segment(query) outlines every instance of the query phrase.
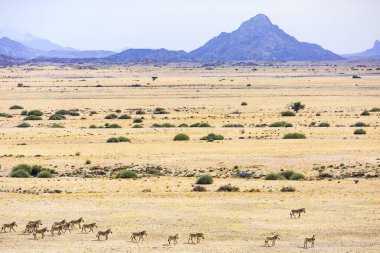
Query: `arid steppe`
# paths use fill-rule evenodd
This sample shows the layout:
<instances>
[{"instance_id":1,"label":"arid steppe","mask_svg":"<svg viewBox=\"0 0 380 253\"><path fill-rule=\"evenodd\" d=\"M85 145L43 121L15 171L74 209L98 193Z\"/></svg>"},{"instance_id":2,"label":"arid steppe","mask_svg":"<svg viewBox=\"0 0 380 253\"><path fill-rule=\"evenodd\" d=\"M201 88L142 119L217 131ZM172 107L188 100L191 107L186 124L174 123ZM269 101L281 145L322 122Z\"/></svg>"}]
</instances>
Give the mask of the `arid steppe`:
<instances>
[{"instance_id":1,"label":"arid steppe","mask_svg":"<svg viewBox=\"0 0 380 253\"><path fill-rule=\"evenodd\" d=\"M16 232L0 233L0 246L2 252L224 252L303 252L303 238L316 235L315 247L307 251L314 252L378 252L380 248L380 113L370 109L380 108L380 62L339 62L335 63L289 63L254 66L212 66L190 65L142 66L100 65L90 66L68 65L14 66L0 69L0 112L10 117L0 117L0 224L17 221ZM40 219L49 229L54 221L70 220L79 218L99 224L96 231L112 228L108 241L97 241L95 234L83 234L78 228L70 233L53 237L48 232L44 239L34 240L32 235L22 233L28 221ZM9 178L13 166L22 163L42 166L56 171L55 178ZM268 173L292 170L305 176L305 180L264 180ZM214 177L214 183L205 187L208 192L192 192L197 177L208 173ZM306 106L293 117L281 116L281 112L290 110L289 105L300 100ZM114 179L115 173L124 168L136 171L139 179ZM39 110L43 112L42 120L24 120L23 110ZM62 109L77 112L79 116L66 115L64 120L48 120L55 112ZM131 243L130 233L146 230L148 235L142 243ZM188 235L196 232L205 233L205 239L198 244L187 243ZM281 236L274 247L264 247L264 238L277 232ZM239 192L217 192L218 187L228 184L239 187ZM211 133L223 135L224 139L211 142L199 139ZM290 219L290 209L306 208L300 219ZM307 139L282 139L286 133L304 133ZM107 139L120 136L128 137L131 142L107 143ZM176 246L167 244L167 237L178 233L180 238ZM173 141L174 135L184 133L190 137L190 141ZM108 114L129 115L129 119L104 119ZM289 122L293 127L271 127L272 122ZM281 187L294 186L295 192L281 192ZM211 127L189 127L194 123L208 123ZM155 114L154 109L161 107L167 114ZM166 122L173 127L151 127ZM356 129L364 129L366 134L354 135ZM12 105L20 105L24 109L10 110ZM32 127L16 127L22 122L28 123ZM330 127L317 127L321 123L328 123ZM357 123L365 123L363 127L353 127ZM107 128L115 123L121 128ZM368 116L360 115L366 110L370 111ZM356 74L362 78L351 78ZM135 114L140 110L146 114ZM236 127L225 127L233 123ZM47 189L61 192L52 193Z\"/></svg>"}]
</instances>

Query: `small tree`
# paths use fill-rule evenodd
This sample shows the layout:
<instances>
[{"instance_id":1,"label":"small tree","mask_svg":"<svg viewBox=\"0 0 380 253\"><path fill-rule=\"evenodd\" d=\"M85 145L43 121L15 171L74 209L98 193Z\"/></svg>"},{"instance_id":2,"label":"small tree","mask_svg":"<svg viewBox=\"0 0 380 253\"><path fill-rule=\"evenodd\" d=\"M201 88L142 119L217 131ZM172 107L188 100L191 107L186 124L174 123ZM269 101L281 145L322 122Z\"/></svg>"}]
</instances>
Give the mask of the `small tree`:
<instances>
[{"instance_id":1,"label":"small tree","mask_svg":"<svg viewBox=\"0 0 380 253\"><path fill-rule=\"evenodd\" d=\"M293 102L295 103L291 103L290 108L297 113L299 113L297 112L305 108L305 105L300 102Z\"/></svg>"}]
</instances>

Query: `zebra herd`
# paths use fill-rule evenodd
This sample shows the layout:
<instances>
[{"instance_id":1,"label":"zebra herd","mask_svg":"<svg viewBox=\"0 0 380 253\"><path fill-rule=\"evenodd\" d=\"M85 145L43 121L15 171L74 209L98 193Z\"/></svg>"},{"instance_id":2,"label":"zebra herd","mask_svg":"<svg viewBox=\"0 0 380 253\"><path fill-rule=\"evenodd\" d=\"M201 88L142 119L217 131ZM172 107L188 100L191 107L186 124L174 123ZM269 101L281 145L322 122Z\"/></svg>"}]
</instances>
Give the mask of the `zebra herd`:
<instances>
[{"instance_id":1,"label":"zebra herd","mask_svg":"<svg viewBox=\"0 0 380 253\"><path fill-rule=\"evenodd\" d=\"M84 219L82 218L68 222L65 219L61 221L54 222L51 227L49 231L47 227L41 229L38 227L42 226L42 220L30 221L27 223L23 232L26 233L33 234L34 239L37 239L37 235L41 234L41 238L44 238L45 233L50 232L53 237L55 231L59 236L69 231L71 234L71 230L75 229L76 224L84 233L92 232L95 233L93 229L97 227L96 223L80 224L83 222L84 223ZM144 240L144 236L147 236L147 232L145 231L131 233L131 242L138 241ZM193 239L196 239L196 243L199 243L201 239L205 239L204 234L202 233L191 233L188 239L188 243L195 243ZM6 229L8 229L8 232L17 231L13 228L18 226L15 221L11 223L4 223L0 231L6 233ZM266 237L264 241L266 246L270 246L268 242L271 242L271 246L275 246L276 240L280 239L279 234L274 234L276 235ZM291 210L290 215L291 218L301 218L301 213L306 213L305 208ZM108 229L104 231L98 231L96 235L97 240L100 240L101 237L105 237L105 240L108 240L108 236L112 233L111 229ZM310 238L305 238L304 243L304 248L307 248L309 244L314 248L315 238L315 234ZM179 235L177 234L173 236L169 236L168 241L169 245L173 242L174 245L177 244L177 240L179 239ZM298 216L296 217L296 213Z\"/></svg>"}]
</instances>

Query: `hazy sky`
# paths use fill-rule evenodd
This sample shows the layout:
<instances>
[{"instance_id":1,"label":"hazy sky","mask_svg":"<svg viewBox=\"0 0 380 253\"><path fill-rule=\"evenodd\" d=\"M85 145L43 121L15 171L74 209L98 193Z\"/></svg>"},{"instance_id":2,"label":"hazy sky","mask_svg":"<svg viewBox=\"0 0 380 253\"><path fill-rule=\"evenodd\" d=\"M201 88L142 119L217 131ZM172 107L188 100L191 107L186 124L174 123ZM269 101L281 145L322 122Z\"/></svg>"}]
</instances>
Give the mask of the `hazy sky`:
<instances>
[{"instance_id":1,"label":"hazy sky","mask_svg":"<svg viewBox=\"0 0 380 253\"><path fill-rule=\"evenodd\" d=\"M80 49L100 49L117 50L128 47L135 48L164 48L176 50L183 49L187 51L194 49L202 45L208 40L224 31L229 32L233 31L244 21L260 13L266 14L272 21L289 34L295 36L298 40L316 43L337 53L345 53L361 51L371 47L376 39L380 39L380 0L0 0L0 27L6 27L19 30L41 38L45 38L64 46L68 46Z\"/></svg>"}]
</instances>

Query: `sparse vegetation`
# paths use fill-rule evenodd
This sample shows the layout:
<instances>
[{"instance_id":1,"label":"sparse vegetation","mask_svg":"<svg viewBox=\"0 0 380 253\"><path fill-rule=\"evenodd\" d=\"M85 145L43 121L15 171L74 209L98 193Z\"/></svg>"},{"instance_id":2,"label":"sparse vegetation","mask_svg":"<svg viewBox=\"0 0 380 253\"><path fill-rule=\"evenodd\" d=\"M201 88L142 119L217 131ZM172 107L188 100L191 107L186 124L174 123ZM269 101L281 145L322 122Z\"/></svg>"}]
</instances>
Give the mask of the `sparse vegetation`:
<instances>
[{"instance_id":1,"label":"sparse vegetation","mask_svg":"<svg viewBox=\"0 0 380 253\"><path fill-rule=\"evenodd\" d=\"M85 163L87 165L91 164L91 160L86 160Z\"/></svg>"},{"instance_id":2,"label":"sparse vegetation","mask_svg":"<svg viewBox=\"0 0 380 253\"><path fill-rule=\"evenodd\" d=\"M53 114L55 115L51 115L49 118L49 120L65 120L66 118L64 115L60 114Z\"/></svg>"},{"instance_id":3,"label":"sparse vegetation","mask_svg":"<svg viewBox=\"0 0 380 253\"><path fill-rule=\"evenodd\" d=\"M44 168L38 165L35 165L31 166L27 164L20 164L13 167L10 176L13 177L32 177L30 176L37 177L46 177L50 176L48 175L49 173L51 178L52 177L52 173L56 173L55 172L54 170ZM45 172L39 176L38 176L41 172Z\"/></svg>"},{"instance_id":4,"label":"sparse vegetation","mask_svg":"<svg viewBox=\"0 0 380 253\"><path fill-rule=\"evenodd\" d=\"M52 178L53 176L51 172L47 170L44 170L40 171L37 175L38 178Z\"/></svg>"},{"instance_id":5,"label":"sparse vegetation","mask_svg":"<svg viewBox=\"0 0 380 253\"><path fill-rule=\"evenodd\" d=\"M24 122L19 124L16 126L19 128L27 128L32 126L28 123Z\"/></svg>"},{"instance_id":6,"label":"sparse vegetation","mask_svg":"<svg viewBox=\"0 0 380 253\"><path fill-rule=\"evenodd\" d=\"M269 125L269 127L292 127L294 126L290 123L286 123L288 122L280 121L282 122L276 122Z\"/></svg>"},{"instance_id":7,"label":"sparse vegetation","mask_svg":"<svg viewBox=\"0 0 380 253\"><path fill-rule=\"evenodd\" d=\"M228 184L226 185L220 186L217 191L220 192L238 192L240 189L237 187L230 185L232 184Z\"/></svg>"},{"instance_id":8,"label":"sparse vegetation","mask_svg":"<svg viewBox=\"0 0 380 253\"><path fill-rule=\"evenodd\" d=\"M159 107L158 107L154 109L153 114L169 114L168 110L167 112L166 109Z\"/></svg>"},{"instance_id":9,"label":"sparse vegetation","mask_svg":"<svg viewBox=\"0 0 380 253\"><path fill-rule=\"evenodd\" d=\"M18 105L14 105L9 108L11 110L21 109L24 109L22 106Z\"/></svg>"},{"instance_id":10,"label":"sparse vegetation","mask_svg":"<svg viewBox=\"0 0 380 253\"><path fill-rule=\"evenodd\" d=\"M143 121L143 119L141 118L135 118L133 121L133 123L142 123Z\"/></svg>"},{"instance_id":11,"label":"sparse vegetation","mask_svg":"<svg viewBox=\"0 0 380 253\"><path fill-rule=\"evenodd\" d=\"M200 140L206 140L210 142L214 141L215 140L224 140L224 137L221 135L216 134L212 133L208 134L208 135L201 138Z\"/></svg>"},{"instance_id":12,"label":"sparse vegetation","mask_svg":"<svg viewBox=\"0 0 380 253\"><path fill-rule=\"evenodd\" d=\"M324 172L325 173L320 173L319 176L319 178L333 178L333 175L332 175L328 173Z\"/></svg>"},{"instance_id":13,"label":"sparse vegetation","mask_svg":"<svg viewBox=\"0 0 380 253\"><path fill-rule=\"evenodd\" d=\"M10 114L4 113L0 113L0 117L8 118L12 118L13 116Z\"/></svg>"},{"instance_id":14,"label":"sparse vegetation","mask_svg":"<svg viewBox=\"0 0 380 253\"><path fill-rule=\"evenodd\" d=\"M26 120L42 120L42 117L33 115L29 115L31 116L27 116L23 119Z\"/></svg>"},{"instance_id":15,"label":"sparse vegetation","mask_svg":"<svg viewBox=\"0 0 380 253\"><path fill-rule=\"evenodd\" d=\"M284 135L283 139L306 139L306 136L304 134L300 133L289 133L285 135Z\"/></svg>"},{"instance_id":16,"label":"sparse vegetation","mask_svg":"<svg viewBox=\"0 0 380 253\"><path fill-rule=\"evenodd\" d=\"M141 109L138 110L134 113L137 115L144 115L145 113L146 112Z\"/></svg>"},{"instance_id":17,"label":"sparse vegetation","mask_svg":"<svg viewBox=\"0 0 380 253\"><path fill-rule=\"evenodd\" d=\"M109 124L104 128L122 128L120 125L116 124Z\"/></svg>"},{"instance_id":18,"label":"sparse vegetation","mask_svg":"<svg viewBox=\"0 0 380 253\"><path fill-rule=\"evenodd\" d=\"M112 137L108 139L107 138L107 143L113 143L126 142L130 142L130 139L126 137Z\"/></svg>"},{"instance_id":19,"label":"sparse vegetation","mask_svg":"<svg viewBox=\"0 0 380 253\"><path fill-rule=\"evenodd\" d=\"M105 119L116 119L119 117L115 114L110 114L106 116L105 115Z\"/></svg>"},{"instance_id":20,"label":"sparse vegetation","mask_svg":"<svg viewBox=\"0 0 380 253\"><path fill-rule=\"evenodd\" d=\"M355 135L365 135L366 133L367 132L363 129L356 129L354 132Z\"/></svg>"},{"instance_id":21,"label":"sparse vegetation","mask_svg":"<svg viewBox=\"0 0 380 253\"><path fill-rule=\"evenodd\" d=\"M129 115L126 114L119 116L118 119L129 119L133 118Z\"/></svg>"},{"instance_id":22,"label":"sparse vegetation","mask_svg":"<svg viewBox=\"0 0 380 253\"><path fill-rule=\"evenodd\" d=\"M207 123L193 123L195 124L191 124L190 127L212 127Z\"/></svg>"},{"instance_id":23,"label":"sparse vegetation","mask_svg":"<svg viewBox=\"0 0 380 253\"><path fill-rule=\"evenodd\" d=\"M186 141L190 140L189 136L183 133L179 134L178 134L174 137L174 141Z\"/></svg>"},{"instance_id":24,"label":"sparse vegetation","mask_svg":"<svg viewBox=\"0 0 380 253\"><path fill-rule=\"evenodd\" d=\"M318 127L330 127L330 124L326 122L322 122L318 124Z\"/></svg>"},{"instance_id":25,"label":"sparse vegetation","mask_svg":"<svg viewBox=\"0 0 380 253\"><path fill-rule=\"evenodd\" d=\"M79 112L78 112L75 110L59 110L54 113L57 115L63 115L76 116L80 116Z\"/></svg>"},{"instance_id":26,"label":"sparse vegetation","mask_svg":"<svg viewBox=\"0 0 380 253\"><path fill-rule=\"evenodd\" d=\"M304 175L300 173L297 173L291 170L286 170L288 171L285 171L277 173L272 173L268 174L265 178L265 180L301 180L305 179Z\"/></svg>"},{"instance_id":27,"label":"sparse vegetation","mask_svg":"<svg viewBox=\"0 0 380 253\"><path fill-rule=\"evenodd\" d=\"M143 128L143 126L139 124L136 124L131 127L133 128Z\"/></svg>"},{"instance_id":28,"label":"sparse vegetation","mask_svg":"<svg viewBox=\"0 0 380 253\"><path fill-rule=\"evenodd\" d=\"M129 179L135 179L139 176L136 173L136 172L129 170L123 170L119 171L116 175L116 178Z\"/></svg>"},{"instance_id":29,"label":"sparse vegetation","mask_svg":"<svg viewBox=\"0 0 380 253\"><path fill-rule=\"evenodd\" d=\"M203 186L198 185L194 187L192 191L197 192L205 192L208 190Z\"/></svg>"},{"instance_id":30,"label":"sparse vegetation","mask_svg":"<svg viewBox=\"0 0 380 253\"><path fill-rule=\"evenodd\" d=\"M369 112L380 112L380 108L375 108L377 107L370 109Z\"/></svg>"},{"instance_id":31,"label":"sparse vegetation","mask_svg":"<svg viewBox=\"0 0 380 253\"><path fill-rule=\"evenodd\" d=\"M223 126L223 127L230 128L241 128L245 126L242 124L226 124L224 125Z\"/></svg>"},{"instance_id":32,"label":"sparse vegetation","mask_svg":"<svg viewBox=\"0 0 380 253\"><path fill-rule=\"evenodd\" d=\"M31 110L33 111L29 111L27 115L30 116L43 116L43 112L42 112L39 110Z\"/></svg>"},{"instance_id":33,"label":"sparse vegetation","mask_svg":"<svg viewBox=\"0 0 380 253\"><path fill-rule=\"evenodd\" d=\"M370 116L370 114L368 110L365 110L359 115L364 116Z\"/></svg>"},{"instance_id":34,"label":"sparse vegetation","mask_svg":"<svg viewBox=\"0 0 380 253\"><path fill-rule=\"evenodd\" d=\"M196 184L211 184L213 183L213 179L211 175L204 175L200 177L199 177L196 182Z\"/></svg>"},{"instance_id":35,"label":"sparse vegetation","mask_svg":"<svg viewBox=\"0 0 380 253\"><path fill-rule=\"evenodd\" d=\"M294 192L296 189L294 187L290 186L285 186L281 188L281 192Z\"/></svg>"},{"instance_id":36,"label":"sparse vegetation","mask_svg":"<svg viewBox=\"0 0 380 253\"><path fill-rule=\"evenodd\" d=\"M187 127L189 126L185 123L183 123L178 126L179 127Z\"/></svg>"},{"instance_id":37,"label":"sparse vegetation","mask_svg":"<svg viewBox=\"0 0 380 253\"><path fill-rule=\"evenodd\" d=\"M285 111L281 113L281 116L287 117L291 116L295 116L297 115L293 112L289 111Z\"/></svg>"},{"instance_id":38,"label":"sparse vegetation","mask_svg":"<svg viewBox=\"0 0 380 253\"><path fill-rule=\"evenodd\" d=\"M160 124L156 123L154 124L150 127L155 128L172 128L177 127L173 124L169 123Z\"/></svg>"},{"instance_id":39,"label":"sparse vegetation","mask_svg":"<svg viewBox=\"0 0 380 253\"><path fill-rule=\"evenodd\" d=\"M358 122L350 126L353 127L366 127L370 126L362 122Z\"/></svg>"}]
</instances>

